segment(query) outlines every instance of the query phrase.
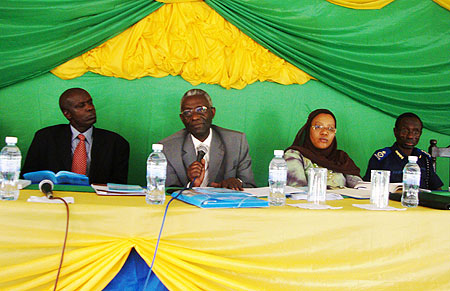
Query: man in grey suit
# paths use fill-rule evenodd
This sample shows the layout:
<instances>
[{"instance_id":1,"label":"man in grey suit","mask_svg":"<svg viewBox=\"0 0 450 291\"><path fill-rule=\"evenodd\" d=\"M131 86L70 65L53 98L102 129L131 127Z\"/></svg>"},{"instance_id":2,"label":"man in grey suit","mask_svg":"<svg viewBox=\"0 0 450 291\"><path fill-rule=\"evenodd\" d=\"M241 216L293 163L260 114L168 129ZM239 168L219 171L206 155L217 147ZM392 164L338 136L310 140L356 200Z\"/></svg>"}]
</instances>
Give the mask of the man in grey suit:
<instances>
[{"instance_id":1,"label":"man in grey suit","mask_svg":"<svg viewBox=\"0 0 450 291\"><path fill-rule=\"evenodd\" d=\"M189 185L196 187L204 187L208 186L228 188L242 191L244 187L255 187L254 177L251 167L251 159L248 152L249 147L244 133L222 128L211 124L217 110L213 106L210 96L204 91L200 89L193 89L186 92L181 100L181 111L180 116L185 128L160 141L164 146L163 151L168 159L166 185L182 187Z\"/></svg>"}]
</instances>

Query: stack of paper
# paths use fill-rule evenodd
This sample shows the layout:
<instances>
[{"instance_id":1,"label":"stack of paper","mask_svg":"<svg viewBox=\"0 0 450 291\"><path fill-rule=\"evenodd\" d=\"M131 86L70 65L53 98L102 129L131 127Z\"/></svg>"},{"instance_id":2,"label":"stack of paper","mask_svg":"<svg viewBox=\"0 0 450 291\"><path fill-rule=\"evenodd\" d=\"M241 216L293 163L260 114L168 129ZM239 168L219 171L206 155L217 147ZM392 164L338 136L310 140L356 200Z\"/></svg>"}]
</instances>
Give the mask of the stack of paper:
<instances>
[{"instance_id":1,"label":"stack of paper","mask_svg":"<svg viewBox=\"0 0 450 291\"><path fill-rule=\"evenodd\" d=\"M269 187L260 187L258 188L244 188L244 192L251 194L252 196L259 197L267 197L269 194ZM285 189L285 194L288 196L292 194L307 194L308 190L308 187L301 187L295 188L297 187L286 186Z\"/></svg>"},{"instance_id":2,"label":"stack of paper","mask_svg":"<svg viewBox=\"0 0 450 291\"><path fill-rule=\"evenodd\" d=\"M145 191L141 186L137 185L132 185L118 184L108 183L107 185L91 184L92 188L95 190L97 195L108 196L141 196L145 195Z\"/></svg>"}]
</instances>

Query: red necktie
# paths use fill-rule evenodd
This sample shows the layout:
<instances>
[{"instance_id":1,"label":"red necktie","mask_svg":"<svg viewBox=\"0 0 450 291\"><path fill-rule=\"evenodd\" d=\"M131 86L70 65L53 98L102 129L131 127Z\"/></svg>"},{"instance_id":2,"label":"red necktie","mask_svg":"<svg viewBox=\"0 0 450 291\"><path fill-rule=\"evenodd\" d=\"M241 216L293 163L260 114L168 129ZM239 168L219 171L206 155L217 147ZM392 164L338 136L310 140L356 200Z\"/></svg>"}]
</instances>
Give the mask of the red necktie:
<instances>
[{"instance_id":1,"label":"red necktie","mask_svg":"<svg viewBox=\"0 0 450 291\"><path fill-rule=\"evenodd\" d=\"M85 175L86 174L87 162L87 156L85 142L85 136L81 134L78 135L79 142L74 152L72 164L72 172Z\"/></svg>"}]
</instances>

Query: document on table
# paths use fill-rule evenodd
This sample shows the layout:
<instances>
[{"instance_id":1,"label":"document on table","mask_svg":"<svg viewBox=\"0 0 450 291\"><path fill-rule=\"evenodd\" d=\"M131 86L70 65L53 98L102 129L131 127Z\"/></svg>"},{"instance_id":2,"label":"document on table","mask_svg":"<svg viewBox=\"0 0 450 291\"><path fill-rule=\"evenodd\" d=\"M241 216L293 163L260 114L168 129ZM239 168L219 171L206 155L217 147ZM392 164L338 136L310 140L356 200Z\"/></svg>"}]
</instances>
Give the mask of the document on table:
<instances>
[{"instance_id":1,"label":"document on table","mask_svg":"<svg viewBox=\"0 0 450 291\"><path fill-rule=\"evenodd\" d=\"M294 200L307 200L308 188L307 186L303 187L298 187L286 186L285 191L286 196L287 196ZM258 188L244 188L244 192L251 194L252 196L259 197L267 197L269 193L269 187L260 187ZM327 191L326 200L339 200L344 198L341 195L333 193L328 193Z\"/></svg>"},{"instance_id":2,"label":"document on table","mask_svg":"<svg viewBox=\"0 0 450 291\"><path fill-rule=\"evenodd\" d=\"M184 191L180 194L176 192L172 193L172 197L176 197L177 199L201 208L244 208L265 207L269 207L268 201L257 198L248 193L230 189L206 187L196 187Z\"/></svg>"},{"instance_id":3,"label":"document on table","mask_svg":"<svg viewBox=\"0 0 450 291\"><path fill-rule=\"evenodd\" d=\"M327 192L326 195L325 200L329 201L330 200L340 200L345 199L339 194L335 193L331 193ZM291 199L294 200L307 200L307 193L295 193L291 194Z\"/></svg>"},{"instance_id":4,"label":"document on table","mask_svg":"<svg viewBox=\"0 0 450 291\"><path fill-rule=\"evenodd\" d=\"M134 186L132 191L128 190L124 188L122 191L115 189L108 188L108 186L106 185L95 184L91 184L92 188L95 190L97 195L106 196L145 196L145 191L142 187L138 186L140 188L139 192L135 187L138 187L134 185L130 185L130 186Z\"/></svg>"},{"instance_id":5,"label":"document on table","mask_svg":"<svg viewBox=\"0 0 450 291\"><path fill-rule=\"evenodd\" d=\"M338 194L357 199L370 199L371 193L371 182L362 182L357 184L354 188L340 188L327 190L327 193L334 193ZM402 187L402 183L389 183L389 192L393 193L396 192L401 191Z\"/></svg>"},{"instance_id":6,"label":"document on table","mask_svg":"<svg viewBox=\"0 0 450 291\"><path fill-rule=\"evenodd\" d=\"M45 196L30 196L27 200L27 202L47 203L62 203L64 202L59 199L50 199ZM60 197L62 198L67 202L65 203L69 203L73 204L74 202L74 197Z\"/></svg>"},{"instance_id":7,"label":"document on table","mask_svg":"<svg viewBox=\"0 0 450 291\"><path fill-rule=\"evenodd\" d=\"M350 188L342 188L340 189L333 189L327 190L327 194L330 193L338 194L346 196L351 198L360 199L370 199L370 197L371 191L369 190L358 189Z\"/></svg>"},{"instance_id":8,"label":"document on table","mask_svg":"<svg viewBox=\"0 0 450 291\"><path fill-rule=\"evenodd\" d=\"M352 204L352 206L368 210L383 211L403 211L407 209L405 208L399 208L393 207L388 205L388 206L382 208L378 208L376 205L372 204Z\"/></svg>"},{"instance_id":9,"label":"document on table","mask_svg":"<svg viewBox=\"0 0 450 291\"><path fill-rule=\"evenodd\" d=\"M18 182L18 189L23 189L30 185L31 183L31 181L29 180L19 179Z\"/></svg>"},{"instance_id":10,"label":"document on table","mask_svg":"<svg viewBox=\"0 0 450 291\"><path fill-rule=\"evenodd\" d=\"M361 182L354 186L355 189L371 191L372 188L371 183L372 182ZM392 193L402 191L402 183L389 183L389 192Z\"/></svg>"},{"instance_id":11,"label":"document on table","mask_svg":"<svg viewBox=\"0 0 450 291\"><path fill-rule=\"evenodd\" d=\"M252 196L259 197L267 197L269 194L269 187L260 187L258 188L244 188L244 192L251 194ZM297 187L286 186L285 189L285 193L286 195L290 195L298 193L307 194L307 187L303 187L295 188Z\"/></svg>"}]
</instances>

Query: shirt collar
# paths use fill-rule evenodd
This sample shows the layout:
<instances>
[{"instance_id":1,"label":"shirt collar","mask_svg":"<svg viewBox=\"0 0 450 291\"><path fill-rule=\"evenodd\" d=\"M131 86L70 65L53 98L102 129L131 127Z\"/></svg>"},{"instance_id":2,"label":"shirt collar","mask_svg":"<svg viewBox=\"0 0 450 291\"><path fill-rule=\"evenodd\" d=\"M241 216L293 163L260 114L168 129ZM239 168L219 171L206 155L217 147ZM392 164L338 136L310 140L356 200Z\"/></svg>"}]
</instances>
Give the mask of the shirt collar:
<instances>
[{"instance_id":1,"label":"shirt collar","mask_svg":"<svg viewBox=\"0 0 450 291\"><path fill-rule=\"evenodd\" d=\"M200 144L207 146L208 150L208 155L210 147L212 138L212 130L210 127L210 131L208 136L206 140L202 142L196 138L191 134L191 136L194 146L195 149L197 149Z\"/></svg>"},{"instance_id":2,"label":"shirt collar","mask_svg":"<svg viewBox=\"0 0 450 291\"><path fill-rule=\"evenodd\" d=\"M92 139L93 129L92 125L89 129L82 133L85 137L88 144L92 144ZM77 138L80 133L80 132L71 125L70 124L70 128L72 133L72 137L71 141L72 141Z\"/></svg>"},{"instance_id":3,"label":"shirt collar","mask_svg":"<svg viewBox=\"0 0 450 291\"><path fill-rule=\"evenodd\" d=\"M395 153L396 150L400 155L396 154L402 159L404 159L404 158L408 159L408 158L402 151L399 147L397 143L398 142L395 142L392 147L392 149ZM411 153L411 155L421 157L421 154L419 149L415 147L414 147Z\"/></svg>"}]
</instances>

